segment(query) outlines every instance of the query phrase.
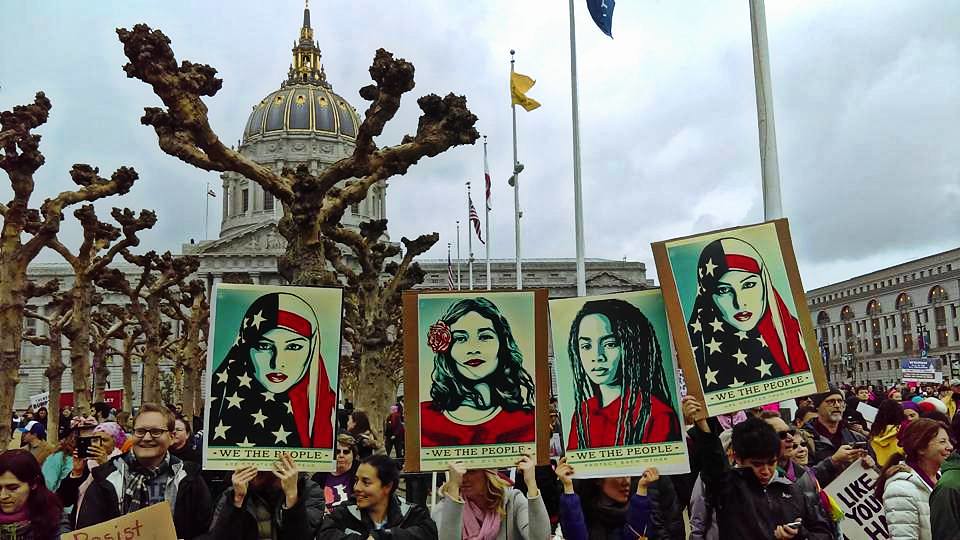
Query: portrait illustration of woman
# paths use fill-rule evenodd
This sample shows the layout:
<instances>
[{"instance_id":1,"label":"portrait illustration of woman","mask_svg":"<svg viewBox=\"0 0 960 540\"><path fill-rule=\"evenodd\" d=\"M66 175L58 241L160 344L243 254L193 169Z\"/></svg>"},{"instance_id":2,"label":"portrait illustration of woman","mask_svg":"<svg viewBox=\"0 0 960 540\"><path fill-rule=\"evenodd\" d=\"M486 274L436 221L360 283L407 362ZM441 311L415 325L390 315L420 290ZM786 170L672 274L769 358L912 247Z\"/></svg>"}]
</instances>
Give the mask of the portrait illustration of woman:
<instances>
[{"instance_id":1,"label":"portrait illustration of woman","mask_svg":"<svg viewBox=\"0 0 960 540\"><path fill-rule=\"evenodd\" d=\"M630 445L681 440L681 425L672 404L671 391L666 379L660 345L653 326L641 310L629 302L618 299L602 299L585 302L572 322L568 343L568 357L571 363L576 405L572 413L568 450Z\"/></svg>"},{"instance_id":2,"label":"portrait illustration of woman","mask_svg":"<svg viewBox=\"0 0 960 540\"><path fill-rule=\"evenodd\" d=\"M427 343L433 353L430 393L431 400L421 403L421 447L458 446L507 442L531 442L535 441L534 386L532 375L523 367L523 356L512 333L510 325L497 306L484 297L461 299L452 304L430 328Z\"/></svg>"},{"instance_id":3,"label":"portrait illustration of woman","mask_svg":"<svg viewBox=\"0 0 960 540\"><path fill-rule=\"evenodd\" d=\"M288 293L269 293L259 297L246 309L234 342L227 355L213 373L209 425L211 445L320 448L331 448L333 441L332 417L336 401L320 350L321 339L318 318L312 307L301 297Z\"/></svg>"},{"instance_id":4,"label":"portrait illustration of woman","mask_svg":"<svg viewBox=\"0 0 960 540\"><path fill-rule=\"evenodd\" d=\"M798 319L792 314L774 285L769 270L760 254L751 244L736 238L723 238L712 241L701 251L697 264L698 293L688 321L688 332L706 393L716 391L810 370L808 359Z\"/></svg>"}]
</instances>

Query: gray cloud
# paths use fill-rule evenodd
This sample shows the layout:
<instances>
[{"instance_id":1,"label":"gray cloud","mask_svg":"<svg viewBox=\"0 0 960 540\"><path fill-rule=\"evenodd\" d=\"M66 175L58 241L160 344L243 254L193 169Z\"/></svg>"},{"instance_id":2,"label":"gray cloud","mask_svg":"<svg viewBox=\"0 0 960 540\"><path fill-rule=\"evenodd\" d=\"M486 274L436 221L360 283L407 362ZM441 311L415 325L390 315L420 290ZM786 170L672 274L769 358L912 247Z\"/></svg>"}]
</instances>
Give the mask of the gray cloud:
<instances>
[{"instance_id":1,"label":"gray cloud","mask_svg":"<svg viewBox=\"0 0 960 540\"><path fill-rule=\"evenodd\" d=\"M784 201L806 285L810 288L956 245L960 224L960 160L955 152L960 135L960 35L960 5L944 2L823 2L767 3L774 99ZM750 31L746 3L620 3L611 41L594 28L581 2L577 2L585 225L588 256L645 260L654 274L649 242L711 229L762 220ZM69 186L67 171L73 162L90 162L106 173L121 165L134 165L143 177L130 195L97 205L156 208L160 222L145 238L145 246L177 250L180 243L203 236L205 183L219 187L218 175L197 170L161 153L151 130L139 124L142 108L159 102L144 84L124 77L122 51L113 28L145 22L168 33L179 58L212 64L224 79L224 89L208 103L212 123L226 142L238 139L252 105L277 87L285 75L300 20L301 1L279 2L131 2L82 5L16 3L6 7L0 30L8 52L0 62L0 109L31 100L34 91L44 89L54 104L50 123L41 130L47 162L38 176L38 196L48 196ZM489 142L494 188L491 224L494 257L513 256L513 195L506 183L512 163L510 110L507 91L510 47L518 50L516 69L538 80L530 94L544 105L534 112L518 111L520 160L527 166L521 178L524 255L565 258L574 255L568 26L566 8L553 2L386 2L332 0L312 7L312 20L333 88L362 112L367 105L355 92L369 81L367 68L376 48L384 47L417 65L417 85L378 143L391 144L416 128L416 98L428 92L465 94ZM388 203L392 238L439 230L442 240L428 256L442 258L457 219L465 221L464 181L474 181L475 204L482 209L482 149L479 143L421 163L405 177L391 179ZM221 200L210 200L211 235L218 230ZM9 187L0 184L0 198L9 198ZM76 230L66 230L67 240L76 242Z\"/></svg>"}]
</instances>

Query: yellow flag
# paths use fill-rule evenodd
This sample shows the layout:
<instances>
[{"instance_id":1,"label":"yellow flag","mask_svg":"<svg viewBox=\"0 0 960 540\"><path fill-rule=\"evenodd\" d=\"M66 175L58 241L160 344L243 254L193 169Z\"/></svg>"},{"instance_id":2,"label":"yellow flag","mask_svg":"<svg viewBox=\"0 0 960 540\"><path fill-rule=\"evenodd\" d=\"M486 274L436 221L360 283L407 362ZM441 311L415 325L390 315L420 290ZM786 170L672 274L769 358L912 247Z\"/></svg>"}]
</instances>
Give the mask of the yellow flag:
<instances>
[{"instance_id":1,"label":"yellow flag","mask_svg":"<svg viewBox=\"0 0 960 540\"><path fill-rule=\"evenodd\" d=\"M534 110L542 105L535 100L526 96L526 92L534 86L535 81L528 76L512 71L510 84L511 88L512 104L519 105L527 111Z\"/></svg>"}]
</instances>

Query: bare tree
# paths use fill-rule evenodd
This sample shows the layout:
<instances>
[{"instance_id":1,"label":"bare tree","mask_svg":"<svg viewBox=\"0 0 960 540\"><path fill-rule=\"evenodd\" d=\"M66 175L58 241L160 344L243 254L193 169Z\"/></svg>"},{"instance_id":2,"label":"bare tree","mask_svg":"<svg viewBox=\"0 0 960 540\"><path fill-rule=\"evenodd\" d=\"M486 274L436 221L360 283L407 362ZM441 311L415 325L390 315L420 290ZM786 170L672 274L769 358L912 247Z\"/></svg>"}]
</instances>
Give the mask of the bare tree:
<instances>
[{"instance_id":1,"label":"bare tree","mask_svg":"<svg viewBox=\"0 0 960 540\"><path fill-rule=\"evenodd\" d=\"M165 305L164 314L171 319L180 321L181 335L174 346L174 358L175 364L182 374L182 386L180 390L180 400L183 404L183 414L185 418L191 418L199 413L196 397L200 394L199 389L205 364L205 346L209 323L210 309L205 286L200 280L192 280L179 294L171 296Z\"/></svg>"},{"instance_id":2,"label":"bare tree","mask_svg":"<svg viewBox=\"0 0 960 540\"><path fill-rule=\"evenodd\" d=\"M124 274L116 269L108 269L100 274L97 284L106 289L125 295L129 301L127 308L143 333L144 341L143 401L155 401L159 399L159 362L163 355L163 332L162 303L169 289L176 286L197 269L199 262L197 258L189 256L175 257L169 252L159 255L155 251L150 251L143 255L133 255L127 250L122 250L123 257L130 263L140 267L141 272L135 284L131 284Z\"/></svg>"},{"instance_id":3,"label":"bare tree","mask_svg":"<svg viewBox=\"0 0 960 540\"><path fill-rule=\"evenodd\" d=\"M82 414L89 415L91 390L89 377L91 356L91 309L94 304L95 284L96 280L121 252L139 245L138 232L151 228L157 222L153 211L143 210L138 217L131 209L113 208L111 215L121 227L100 221L97 216L93 205L83 205L75 211L74 215L82 227L83 235L82 243L76 253L72 252L54 236L47 245L62 256L71 267L75 276L70 292L74 312L65 333L70 340L70 349L75 405ZM102 355L94 359L101 372L105 369L105 349L94 350ZM99 399L95 396L94 401L102 400L103 394L101 385ZM96 373L98 383L102 373Z\"/></svg>"},{"instance_id":4,"label":"bare tree","mask_svg":"<svg viewBox=\"0 0 960 540\"><path fill-rule=\"evenodd\" d=\"M57 444L59 437L59 406L62 389L63 372L67 369L62 357L63 349L63 329L72 315L72 308L69 296L62 294L55 294L46 305L45 315L30 309L25 310L24 316L45 322L46 328L46 335L42 336L35 333L24 333L23 340L38 346L48 347L48 365L44 372L48 382L48 390L47 441L53 444Z\"/></svg>"},{"instance_id":5,"label":"bare tree","mask_svg":"<svg viewBox=\"0 0 960 540\"><path fill-rule=\"evenodd\" d=\"M382 254L363 250L384 248L388 244L378 241L387 224L369 224L359 240L339 224L348 206L364 200L370 187L395 175L402 175L422 158L436 156L454 146L473 143L480 137L474 126L478 118L467 109L465 97L449 94L443 98L432 94L417 99L421 114L415 134L404 136L398 145L378 149L374 140L398 111L402 95L414 88L414 66L382 49L377 50L369 72L374 83L360 89L359 96L370 102L357 133L355 152L313 176L303 164L294 171L287 169L278 174L224 145L210 126L202 96L214 96L223 84L212 67L185 61L178 65L167 36L140 23L131 30L117 29L129 63L123 67L128 76L149 84L165 108L148 107L140 121L155 128L161 150L203 170L240 173L280 200L284 209L277 228L287 242L285 252L278 260L279 273L295 285L341 285L346 262L333 249L338 241L373 258ZM422 272L408 260L395 265L388 286L395 297L385 301L384 308L366 304L374 295L360 289L380 287L379 276L365 276L369 270L358 270L364 277L355 281L356 292L346 301L355 303L359 319L345 321L349 330L353 324L355 353L361 360L361 370L382 361L383 328L364 322L368 319L377 319L391 310L390 304L399 301L399 292L405 287L422 281ZM378 389L360 394L372 398L359 400L376 417L384 412L379 408L390 383L378 369L376 379L364 380L364 388ZM437 236L425 235L410 243L406 248L416 256L429 248ZM390 325L399 326L397 318Z\"/></svg>"},{"instance_id":6,"label":"bare tree","mask_svg":"<svg viewBox=\"0 0 960 540\"><path fill-rule=\"evenodd\" d=\"M133 390L133 359L138 358L141 364L144 356L144 343L142 330L136 323L125 327L122 339L122 344L119 352L122 360L122 376L123 396L122 411L129 415L132 414Z\"/></svg>"},{"instance_id":7,"label":"bare tree","mask_svg":"<svg viewBox=\"0 0 960 540\"><path fill-rule=\"evenodd\" d=\"M11 436L11 416L6 412L12 410L19 377L22 327L28 289L27 268L29 264L59 231L65 208L80 203L89 202L112 195L127 193L137 178L136 172L131 168L121 167L108 180L99 176L97 169L85 164L75 164L70 171L71 178L80 189L64 191L42 203L39 210L28 206L35 187L34 174L45 161L39 149L40 136L31 132L47 121L51 103L40 91L31 105L16 106L12 111L0 111L0 166L9 177L14 197L5 204L0 202L0 217L4 218L0 236L0 411L4 411L0 416L0 450L6 449Z\"/></svg>"},{"instance_id":8,"label":"bare tree","mask_svg":"<svg viewBox=\"0 0 960 540\"><path fill-rule=\"evenodd\" d=\"M94 372L93 402L105 401L105 391L110 373L107 359L122 353L116 346L116 342L126 336L124 329L129 325L134 324L126 316L125 306L114 304L102 305L90 314L91 329L90 343Z\"/></svg>"}]
</instances>

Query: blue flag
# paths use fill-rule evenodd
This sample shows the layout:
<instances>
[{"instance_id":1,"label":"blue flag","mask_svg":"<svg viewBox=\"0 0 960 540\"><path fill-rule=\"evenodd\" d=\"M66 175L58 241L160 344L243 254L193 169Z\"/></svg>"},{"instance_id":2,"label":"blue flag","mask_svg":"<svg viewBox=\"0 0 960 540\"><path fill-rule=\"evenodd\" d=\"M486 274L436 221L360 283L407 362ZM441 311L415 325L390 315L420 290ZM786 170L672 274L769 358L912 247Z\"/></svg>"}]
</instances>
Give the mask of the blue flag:
<instances>
[{"instance_id":1,"label":"blue flag","mask_svg":"<svg viewBox=\"0 0 960 540\"><path fill-rule=\"evenodd\" d=\"M615 4L615 0L586 0L589 12L594 21L604 34L612 38L612 20Z\"/></svg>"}]
</instances>

